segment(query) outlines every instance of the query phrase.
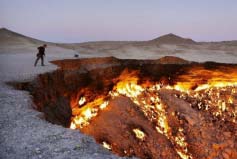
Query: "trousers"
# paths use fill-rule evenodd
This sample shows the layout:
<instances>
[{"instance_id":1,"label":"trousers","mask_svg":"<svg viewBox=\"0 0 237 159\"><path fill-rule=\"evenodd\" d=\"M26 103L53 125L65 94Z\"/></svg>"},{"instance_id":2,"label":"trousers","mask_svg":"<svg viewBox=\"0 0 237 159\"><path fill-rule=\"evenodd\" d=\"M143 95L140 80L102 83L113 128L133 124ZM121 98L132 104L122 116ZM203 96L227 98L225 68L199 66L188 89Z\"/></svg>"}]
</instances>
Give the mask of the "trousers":
<instances>
[{"instance_id":1,"label":"trousers","mask_svg":"<svg viewBox=\"0 0 237 159\"><path fill-rule=\"evenodd\" d=\"M36 66L39 60L40 58L41 60L41 65L44 66L44 57L42 56L37 56L37 59L35 61L34 66Z\"/></svg>"}]
</instances>

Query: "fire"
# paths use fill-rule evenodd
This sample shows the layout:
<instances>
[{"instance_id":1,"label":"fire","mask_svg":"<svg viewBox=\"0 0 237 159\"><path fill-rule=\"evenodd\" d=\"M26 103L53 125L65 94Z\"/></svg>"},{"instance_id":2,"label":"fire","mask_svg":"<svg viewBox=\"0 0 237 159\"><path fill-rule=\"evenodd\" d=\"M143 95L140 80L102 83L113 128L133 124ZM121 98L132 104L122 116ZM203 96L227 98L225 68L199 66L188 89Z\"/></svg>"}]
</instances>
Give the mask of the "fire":
<instances>
[{"instance_id":1,"label":"fire","mask_svg":"<svg viewBox=\"0 0 237 159\"><path fill-rule=\"evenodd\" d=\"M85 98L81 97L78 102L79 105L84 107L72 107L72 113L73 115L70 128L73 129L82 128L90 124L91 119L95 117L109 105L109 98L113 98L122 95L128 97L141 109L148 120L156 123L156 127L157 133L163 134L173 144L178 155L184 159L191 159L193 155L188 152L188 142L186 141L184 129L180 126L176 135L172 135L172 129L169 124L166 108L159 96L159 92L161 88L169 89L173 89L180 92L179 98L187 99L188 97L196 99L200 101L197 105L199 109L207 110L212 109L213 111L213 115L226 117L225 112L230 110L234 102L234 93L236 96L237 88L237 74L236 70L229 68L224 68L225 72L217 70L209 70L202 67L195 67L182 75L178 75L174 81L177 81L172 85L161 85L159 81L155 82L143 82L139 81L139 71L130 71L126 68L119 77L113 80L114 86L112 90L104 97L99 97L88 103ZM146 134L141 129L137 128L132 130L137 138L143 141L145 140ZM229 114L233 117L233 122L236 121L237 109L233 108ZM112 146L107 143L103 142L104 147L110 150ZM220 93L225 91L230 93L225 97Z\"/></svg>"},{"instance_id":2,"label":"fire","mask_svg":"<svg viewBox=\"0 0 237 159\"><path fill-rule=\"evenodd\" d=\"M89 124L89 120L93 117L95 117L97 114L97 109L94 109L88 108L84 110L80 113L80 115L75 117L72 122L70 127L73 129L75 129L75 127L77 128L78 126L81 127L85 126Z\"/></svg>"},{"instance_id":3,"label":"fire","mask_svg":"<svg viewBox=\"0 0 237 159\"><path fill-rule=\"evenodd\" d=\"M117 81L117 83L114 87L112 92L109 94L114 97L120 95L124 95L126 96L134 99L144 91L144 88L137 84L139 79L138 78L138 71L135 71L129 72L128 69L125 69L121 74L115 81ZM137 103L137 101L135 101L133 102Z\"/></svg>"},{"instance_id":4,"label":"fire","mask_svg":"<svg viewBox=\"0 0 237 159\"><path fill-rule=\"evenodd\" d=\"M137 128L135 129L133 129L133 131L138 139L143 140L145 139L145 133L141 130Z\"/></svg>"},{"instance_id":5,"label":"fire","mask_svg":"<svg viewBox=\"0 0 237 159\"><path fill-rule=\"evenodd\" d=\"M85 97L81 97L79 101L78 102L78 103L81 107L84 103L85 105L86 99Z\"/></svg>"},{"instance_id":6,"label":"fire","mask_svg":"<svg viewBox=\"0 0 237 159\"><path fill-rule=\"evenodd\" d=\"M110 94L112 97L120 95L124 95L128 97L141 108L145 115L149 120L154 121L154 119L157 123L157 124L156 128L158 132L159 133L163 134L175 144L175 138L171 136L170 132L171 133L166 114L165 106L162 103L157 93L162 87L160 84L154 84L146 82L145 84L138 85L138 73L137 71L133 72L128 72L128 70L125 70L118 79L119 79L119 82L115 86ZM191 156L187 151L187 143L186 145L185 139L182 139L183 135L178 137L181 138L180 142L178 143L179 149L177 147L176 151L180 156L181 157L185 159L192 158ZM144 140L145 136L144 132L143 132L139 129L133 129L134 134L135 133L136 137L142 140ZM144 96L145 93L150 95L150 100L143 100L141 96ZM157 116L149 116L150 112L155 112ZM155 106L154 106L149 103L154 103Z\"/></svg>"},{"instance_id":7,"label":"fire","mask_svg":"<svg viewBox=\"0 0 237 159\"><path fill-rule=\"evenodd\" d=\"M229 104L233 104L233 97L229 97L228 100Z\"/></svg>"},{"instance_id":8,"label":"fire","mask_svg":"<svg viewBox=\"0 0 237 159\"><path fill-rule=\"evenodd\" d=\"M191 69L186 73L182 75L178 76L176 80L178 81L172 88L177 90L180 91L189 93L191 91L199 91L208 89L213 88L218 88L229 87L237 86L237 72L236 70L237 68L223 67L213 70L208 70L202 67L195 67Z\"/></svg>"},{"instance_id":9,"label":"fire","mask_svg":"<svg viewBox=\"0 0 237 159\"><path fill-rule=\"evenodd\" d=\"M104 97L98 97L98 98L91 102L87 103L81 108L78 107L72 108L72 113L73 117L70 126L71 129L81 128L85 126L89 125L89 121L94 117L97 116L98 112L106 108L109 102L107 101L105 101ZM79 100L81 101L81 100L83 97Z\"/></svg>"},{"instance_id":10,"label":"fire","mask_svg":"<svg viewBox=\"0 0 237 159\"><path fill-rule=\"evenodd\" d=\"M103 147L109 150L111 150L112 149L111 144L110 146L107 142L103 141L105 142L102 142Z\"/></svg>"}]
</instances>

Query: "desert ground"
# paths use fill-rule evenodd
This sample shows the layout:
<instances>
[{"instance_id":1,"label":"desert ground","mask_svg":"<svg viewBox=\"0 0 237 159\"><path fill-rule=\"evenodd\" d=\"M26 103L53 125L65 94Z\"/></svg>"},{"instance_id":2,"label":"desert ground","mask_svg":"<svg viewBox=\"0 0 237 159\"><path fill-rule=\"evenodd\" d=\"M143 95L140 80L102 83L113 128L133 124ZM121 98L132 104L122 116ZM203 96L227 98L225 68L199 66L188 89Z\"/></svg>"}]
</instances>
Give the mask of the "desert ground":
<instances>
[{"instance_id":1,"label":"desert ground","mask_svg":"<svg viewBox=\"0 0 237 159\"><path fill-rule=\"evenodd\" d=\"M165 56L174 56L182 58L186 60L200 62L211 61L223 63L233 63L237 64L237 41L213 42L196 42L190 39L186 39L173 34L169 34L149 41L112 41L77 43L73 44L53 43L46 42L24 36L6 29L0 29L0 103L1 107L0 114L0 158L82 158L86 159L91 158L120 158L99 145L90 137L78 132L77 130L68 129L58 125L51 124L43 119L43 114L35 110L32 98L28 92L16 90L12 87L6 84L6 82L13 81L28 81L34 79L37 75L58 69L57 66L48 61L64 59L75 59L74 55L79 53L79 58L102 57L107 57L112 56L123 59L158 59ZM37 68L33 66L38 46L45 43L49 46L46 50L45 68L38 65Z\"/></svg>"}]
</instances>

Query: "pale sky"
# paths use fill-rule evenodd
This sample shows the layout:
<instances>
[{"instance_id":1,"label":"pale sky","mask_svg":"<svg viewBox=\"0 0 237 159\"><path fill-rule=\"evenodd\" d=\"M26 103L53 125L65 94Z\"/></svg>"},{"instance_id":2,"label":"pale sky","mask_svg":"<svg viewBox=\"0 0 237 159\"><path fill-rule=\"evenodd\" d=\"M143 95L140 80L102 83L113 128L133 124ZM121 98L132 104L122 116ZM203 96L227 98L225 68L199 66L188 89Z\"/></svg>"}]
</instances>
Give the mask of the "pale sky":
<instances>
[{"instance_id":1,"label":"pale sky","mask_svg":"<svg viewBox=\"0 0 237 159\"><path fill-rule=\"evenodd\" d=\"M81 42L90 41L113 40L148 40L153 39L164 34L173 33L185 37L191 38L197 41L212 41L237 40L237 0L0 0L0 27L4 27L22 34L46 41L59 42Z\"/></svg>"}]
</instances>

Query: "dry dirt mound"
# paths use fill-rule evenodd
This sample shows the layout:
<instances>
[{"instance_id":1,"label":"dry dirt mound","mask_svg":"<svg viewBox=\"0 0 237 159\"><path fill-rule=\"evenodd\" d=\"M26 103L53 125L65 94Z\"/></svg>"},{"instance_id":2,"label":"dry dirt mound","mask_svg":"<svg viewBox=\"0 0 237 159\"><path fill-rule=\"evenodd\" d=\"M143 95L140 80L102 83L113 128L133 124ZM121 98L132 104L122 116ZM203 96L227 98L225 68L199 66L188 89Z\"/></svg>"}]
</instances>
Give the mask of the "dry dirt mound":
<instances>
[{"instance_id":1,"label":"dry dirt mound","mask_svg":"<svg viewBox=\"0 0 237 159\"><path fill-rule=\"evenodd\" d=\"M57 65L58 66L62 69L67 70L72 70L81 68L81 67L85 69L89 69L93 68L97 66L101 66L110 64L113 65L119 64L119 59L118 59L114 57L106 57L104 58L94 58L76 59L69 59L61 60L51 61L52 63Z\"/></svg>"},{"instance_id":2,"label":"dry dirt mound","mask_svg":"<svg viewBox=\"0 0 237 159\"><path fill-rule=\"evenodd\" d=\"M172 56L166 56L156 60L132 60L128 59L126 60L118 59L114 57L93 58L83 59L69 59L63 60L51 61L52 63L57 65L58 66L62 69L67 70L72 70L81 68L81 67L85 69L89 69L111 65L120 65L125 62L125 63L142 64L148 64L146 63L153 64L189 64L190 62L181 58L176 57Z\"/></svg>"},{"instance_id":3,"label":"dry dirt mound","mask_svg":"<svg viewBox=\"0 0 237 159\"><path fill-rule=\"evenodd\" d=\"M23 45L31 43L29 44L39 44L44 42L42 41L28 37L23 35L9 30L5 28L1 28L3 29L0 29L0 41L1 45L5 45L9 44L14 45L18 45L23 44Z\"/></svg>"},{"instance_id":4,"label":"dry dirt mound","mask_svg":"<svg viewBox=\"0 0 237 159\"><path fill-rule=\"evenodd\" d=\"M163 57L159 59L158 60L160 64L186 64L190 63L190 62L181 58L172 56L167 56Z\"/></svg>"},{"instance_id":5,"label":"dry dirt mound","mask_svg":"<svg viewBox=\"0 0 237 159\"><path fill-rule=\"evenodd\" d=\"M183 38L173 34L169 34L162 36L153 40L151 40L151 42L155 42L161 44L195 44L196 42L191 39Z\"/></svg>"}]
</instances>

